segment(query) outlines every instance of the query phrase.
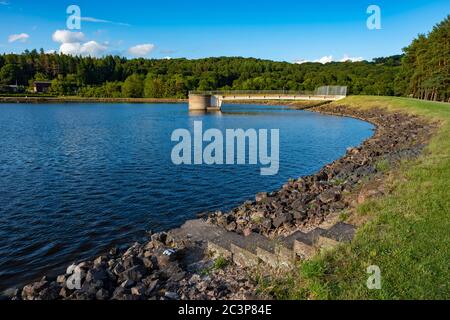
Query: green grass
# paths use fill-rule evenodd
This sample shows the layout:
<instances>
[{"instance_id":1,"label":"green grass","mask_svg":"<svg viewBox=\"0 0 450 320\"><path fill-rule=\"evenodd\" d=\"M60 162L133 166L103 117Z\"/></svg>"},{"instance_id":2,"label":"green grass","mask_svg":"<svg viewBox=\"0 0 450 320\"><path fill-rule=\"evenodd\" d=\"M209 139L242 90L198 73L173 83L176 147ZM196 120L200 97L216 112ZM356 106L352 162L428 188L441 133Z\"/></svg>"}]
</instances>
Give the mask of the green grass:
<instances>
[{"instance_id":1,"label":"green grass","mask_svg":"<svg viewBox=\"0 0 450 320\"><path fill-rule=\"evenodd\" d=\"M213 268L216 270L219 270L223 269L228 266L229 262L228 260L222 257L218 257L214 262Z\"/></svg>"},{"instance_id":2,"label":"green grass","mask_svg":"<svg viewBox=\"0 0 450 320\"><path fill-rule=\"evenodd\" d=\"M223 257L217 257L219 258L215 259L212 265L213 266L211 266L200 271L200 275L204 276L208 276L209 275L214 271L218 270L222 270L226 268L229 265L230 261Z\"/></svg>"},{"instance_id":3,"label":"green grass","mask_svg":"<svg viewBox=\"0 0 450 320\"><path fill-rule=\"evenodd\" d=\"M337 103L359 108L384 107L391 111L404 111L428 117L441 122L439 130L422 156L415 160L402 163L399 168L392 169L386 164L380 163L380 170L395 170L396 176L401 178L394 179L392 193L379 199L370 201L357 207L357 214L369 216L371 221L359 229L353 243L339 247L334 251L318 256L314 260L302 264L297 271L285 278L261 281L261 289L280 299L450 299L450 120L450 104L427 102L405 98L357 96L348 98ZM366 284L369 276L366 272L369 265L377 265L381 268L382 290L368 290Z\"/></svg>"},{"instance_id":4,"label":"green grass","mask_svg":"<svg viewBox=\"0 0 450 320\"><path fill-rule=\"evenodd\" d=\"M388 160L384 159L379 161L375 164L375 169L380 172L387 172L389 170L390 166L390 165Z\"/></svg>"}]
</instances>

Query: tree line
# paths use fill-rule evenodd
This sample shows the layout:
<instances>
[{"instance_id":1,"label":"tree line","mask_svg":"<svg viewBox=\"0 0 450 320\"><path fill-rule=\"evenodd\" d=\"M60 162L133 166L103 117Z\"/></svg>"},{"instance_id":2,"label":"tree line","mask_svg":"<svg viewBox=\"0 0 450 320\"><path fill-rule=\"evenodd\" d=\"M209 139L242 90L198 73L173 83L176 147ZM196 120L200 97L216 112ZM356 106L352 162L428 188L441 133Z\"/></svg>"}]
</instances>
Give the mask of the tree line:
<instances>
[{"instance_id":1,"label":"tree line","mask_svg":"<svg viewBox=\"0 0 450 320\"><path fill-rule=\"evenodd\" d=\"M408 47L404 48L405 55L404 55L399 73L396 79L397 90L402 94L421 99L437 101L445 101L450 102L450 15L440 23L436 25L428 35L420 34Z\"/></svg>"},{"instance_id":2,"label":"tree line","mask_svg":"<svg viewBox=\"0 0 450 320\"><path fill-rule=\"evenodd\" d=\"M77 95L89 97L121 97L184 98L192 90L313 90L322 85L347 85L351 94L391 95L396 93L392 84L400 66L400 58L396 57L391 61L387 61L331 63L324 65L316 63L295 64L250 58L230 57L209 58L196 60L180 59L163 60L153 59L134 59L130 60L120 57L108 56L103 58L85 57L77 57L59 54L50 54L34 50L20 54L5 54L0 57L0 83L5 84L16 84L28 86L36 80L52 80L52 92L58 95Z\"/></svg>"},{"instance_id":3,"label":"tree line","mask_svg":"<svg viewBox=\"0 0 450 320\"><path fill-rule=\"evenodd\" d=\"M408 47L404 49L404 55L399 55L367 61L356 62L308 63L299 64L250 58L232 57L222 57L193 60L183 59L128 59L117 56L108 56L101 58L73 56L34 50L18 54L0 54L0 84L6 85L17 84L29 87L34 81L41 80L52 81L51 92L56 95L77 95L87 97L115 97L186 98L190 90L282 90L311 91L322 85L335 85L348 86L348 94L413 96L417 98L446 101L450 98L449 85L450 34L449 17L441 23L427 36L421 35Z\"/></svg>"}]
</instances>

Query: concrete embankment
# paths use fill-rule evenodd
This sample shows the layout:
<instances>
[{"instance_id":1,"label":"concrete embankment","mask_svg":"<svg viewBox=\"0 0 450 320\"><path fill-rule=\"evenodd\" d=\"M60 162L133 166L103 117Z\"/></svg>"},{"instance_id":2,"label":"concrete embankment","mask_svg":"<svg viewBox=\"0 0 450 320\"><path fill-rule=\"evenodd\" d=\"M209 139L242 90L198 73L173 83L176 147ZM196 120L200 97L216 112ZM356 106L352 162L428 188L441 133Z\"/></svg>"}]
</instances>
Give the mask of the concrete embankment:
<instances>
[{"instance_id":1,"label":"concrete embankment","mask_svg":"<svg viewBox=\"0 0 450 320\"><path fill-rule=\"evenodd\" d=\"M413 115L388 112L382 109L360 110L343 106L325 105L311 109L316 112L360 118L375 124L377 128L375 135L356 148L350 148L345 156L326 166L314 175L290 180L281 190L258 194L255 198L230 211L205 214L204 219L187 222L182 228L152 235L148 242L134 245L124 252L115 249L91 261L78 262L69 267L66 273L54 278L45 277L22 288L8 291L9 298L16 300L93 299L104 300L189 299L231 299L266 298L255 295L258 289L247 271L272 262L289 252L276 244L293 242L292 258L298 260L310 258L322 245L332 246L341 241L350 241L355 229L361 222L349 220L345 225L336 220L340 215L369 198L381 196L389 192L384 186L383 179L387 166L392 167L402 159L415 157L420 154L437 128L437 124ZM219 260L212 258L208 253L213 248L221 252ZM269 273L270 268L259 268Z\"/></svg>"}]
</instances>

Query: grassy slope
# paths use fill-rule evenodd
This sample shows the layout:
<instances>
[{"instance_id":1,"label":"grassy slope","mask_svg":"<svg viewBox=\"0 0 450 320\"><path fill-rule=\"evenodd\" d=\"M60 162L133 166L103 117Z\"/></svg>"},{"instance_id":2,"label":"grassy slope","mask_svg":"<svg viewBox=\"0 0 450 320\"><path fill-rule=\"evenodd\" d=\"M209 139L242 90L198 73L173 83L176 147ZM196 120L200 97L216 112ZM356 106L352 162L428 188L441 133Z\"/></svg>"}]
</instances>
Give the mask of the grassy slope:
<instances>
[{"instance_id":1,"label":"grassy slope","mask_svg":"<svg viewBox=\"0 0 450 320\"><path fill-rule=\"evenodd\" d=\"M450 105L402 98L380 97L359 97L348 98L338 103L360 108L386 107L390 110L406 111L438 119L442 122L439 132L420 159L404 163L391 174L393 191L389 196L363 204L357 209L358 214L371 216L370 222L360 229L352 244L342 246L335 251L321 256L300 266L298 273L286 278L265 282L266 288L279 298L290 299L450 299L450 293ZM382 273L382 290L367 290L366 283L368 276L366 270L369 265L378 265Z\"/></svg>"}]
</instances>

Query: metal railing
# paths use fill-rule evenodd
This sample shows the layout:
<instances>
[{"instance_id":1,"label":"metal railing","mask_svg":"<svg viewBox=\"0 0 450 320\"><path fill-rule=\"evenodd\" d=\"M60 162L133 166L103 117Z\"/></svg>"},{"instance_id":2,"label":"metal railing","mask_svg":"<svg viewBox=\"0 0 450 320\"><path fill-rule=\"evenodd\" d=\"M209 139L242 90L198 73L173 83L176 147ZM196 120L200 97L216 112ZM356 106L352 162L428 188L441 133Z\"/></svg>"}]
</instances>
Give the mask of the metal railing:
<instances>
[{"instance_id":1,"label":"metal railing","mask_svg":"<svg viewBox=\"0 0 450 320\"><path fill-rule=\"evenodd\" d=\"M228 91L190 91L189 94L194 94L217 95L271 95L299 95L297 96L304 95L313 95L316 93L313 91L298 91L278 90L233 90Z\"/></svg>"},{"instance_id":2,"label":"metal railing","mask_svg":"<svg viewBox=\"0 0 450 320\"><path fill-rule=\"evenodd\" d=\"M347 96L347 86L323 86L318 88L314 91L302 91L280 90L239 90L217 91L189 91L189 94L220 96L238 96L242 95L263 96L267 95L302 96Z\"/></svg>"}]
</instances>

